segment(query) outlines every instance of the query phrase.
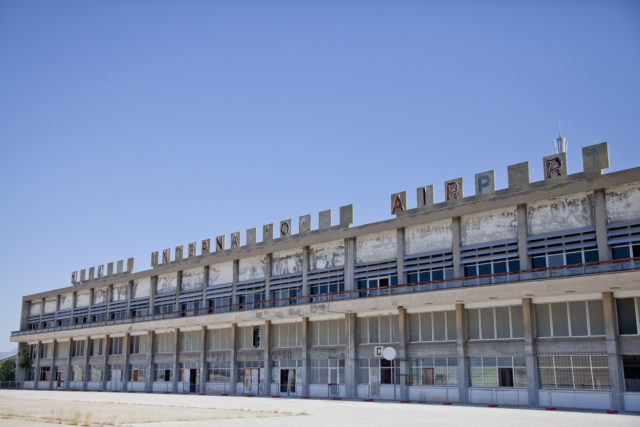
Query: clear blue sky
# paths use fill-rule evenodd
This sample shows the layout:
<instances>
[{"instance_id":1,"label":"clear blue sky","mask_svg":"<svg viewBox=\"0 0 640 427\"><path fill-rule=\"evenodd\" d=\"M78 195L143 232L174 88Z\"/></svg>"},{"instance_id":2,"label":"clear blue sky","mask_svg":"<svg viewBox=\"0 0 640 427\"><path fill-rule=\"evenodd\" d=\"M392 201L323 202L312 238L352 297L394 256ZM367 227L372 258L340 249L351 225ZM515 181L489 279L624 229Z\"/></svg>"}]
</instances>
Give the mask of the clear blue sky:
<instances>
[{"instance_id":1,"label":"clear blue sky","mask_svg":"<svg viewBox=\"0 0 640 427\"><path fill-rule=\"evenodd\" d=\"M410 207L415 207L415 187L434 183L437 201L443 200L443 180L464 176L467 194L473 194L473 174L495 168L498 188L506 187L507 165L529 160L539 181L542 157L551 153L559 118L569 143L569 172L582 170L581 147L609 140L612 171L640 166L640 1L139 1L0 1L0 287L0 352L15 347L9 340L10 331L18 328L21 296L68 285L71 271L134 256L137 270L148 268L152 251L228 233L244 230L289 218L312 213L315 227L318 211L339 206L354 203L356 225L389 218L389 193L408 190Z\"/></svg>"}]
</instances>

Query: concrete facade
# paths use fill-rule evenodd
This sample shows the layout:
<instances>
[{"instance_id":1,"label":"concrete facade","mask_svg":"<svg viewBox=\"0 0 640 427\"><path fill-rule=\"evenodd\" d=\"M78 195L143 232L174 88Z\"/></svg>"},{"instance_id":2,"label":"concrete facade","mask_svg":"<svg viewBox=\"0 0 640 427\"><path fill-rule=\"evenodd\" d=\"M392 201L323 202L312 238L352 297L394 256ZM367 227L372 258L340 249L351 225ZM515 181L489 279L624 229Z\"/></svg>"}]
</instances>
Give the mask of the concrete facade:
<instances>
[{"instance_id":1,"label":"concrete facade","mask_svg":"<svg viewBox=\"0 0 640 427\"><path fill-rule=\"evenodd\" d=\"M152 252L152 269L133 273L133 258L126 268L95 275L93 268L72 273L72 286L24 297L20 331L12 333L12 340L35 354L32 372L21 372L25 387L216 394L244 394L560 406L640 411L640 379L633 378L634 361L640 358L640 258L640 179L640 167L604 175L600 171L609 165L607 143L583 149L585 172L566 176L566 155L545 157L546 179L530 183L528 162L509 167L509 188L495 190L494 171L476 174L476 195L464 197L461 179L445 181L444 202L433 203L433 186L418 187L416 208L409 208L406 191L390 195L392 219L353 227L353 205L341 206L339 225L332 225L330 210L319 213L317 230L312 228L311 215L299 217L299 233L294 235L290 219L279 222L278 238L273 237L273 223L263 227L263 241L257 241L256 228L248 229L244 240L237 232L216 237L214 249L203 239L199 256L194 243L188 244L188 257L184 258L181 249ZM380 350L391 347L397 352L393 361L380 357Z\"/></svg>"}]
</instances>

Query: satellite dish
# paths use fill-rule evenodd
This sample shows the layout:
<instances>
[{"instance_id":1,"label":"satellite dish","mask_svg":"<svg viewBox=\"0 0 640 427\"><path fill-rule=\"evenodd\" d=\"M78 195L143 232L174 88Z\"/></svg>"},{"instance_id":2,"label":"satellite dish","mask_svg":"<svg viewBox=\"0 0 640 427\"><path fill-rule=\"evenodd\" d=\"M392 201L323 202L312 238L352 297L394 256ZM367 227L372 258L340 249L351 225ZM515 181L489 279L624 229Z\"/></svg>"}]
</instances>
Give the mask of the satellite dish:
<instances>
[{"instance_id":1,"label":"satellite dish","mask_svg":"<svg viewBox=\"0 0 640 427\"><path fill-rule=\"evenodd\" d=\"M391 361L395 359L396 355L396 350L392 347L385 347L383 351L383 356L386 360Z\"/></svg>"}]
</instances>

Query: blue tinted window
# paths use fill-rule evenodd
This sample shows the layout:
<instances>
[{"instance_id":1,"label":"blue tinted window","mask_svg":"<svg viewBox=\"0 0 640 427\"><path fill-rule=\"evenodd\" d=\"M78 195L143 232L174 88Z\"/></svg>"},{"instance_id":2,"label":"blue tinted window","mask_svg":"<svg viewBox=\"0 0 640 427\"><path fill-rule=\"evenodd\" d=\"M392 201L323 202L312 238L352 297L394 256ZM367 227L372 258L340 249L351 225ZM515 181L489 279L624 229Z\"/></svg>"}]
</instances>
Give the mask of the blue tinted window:
<instances>
[{"instance_id":1,"label":"blue tinted window","mask_svg":"<svg viewBox=\"0 0 640 427\"><path fill-rule=\"evenodd\" d=\"M613 259L622 259L629 258L630 256L630 251L628 246L619 246L621 247L616 247L612 248L612 251Z\"/></svg>"},{"instance_id":2,"label":"blue tinted window","mask_svg":"<svg viewBox=\"0 0 640 427\"><path fill-rule=\"evenodd\" d=\"M493 265L494 274L495 273L505 273L507 270L507 263L504 261L500 261L502 262L495 262Z\"/></svg>"},{"instance_id":3,"label":"blue tinted window","mask_svg":"<svg viewBox=\"0 0 640 427\"><path fill-rule=\"evenodd\" d=\"M431 280L429 272L421 272L420 275L420 282L428 282Z\"/></svg>"},{"instance_id":4,"label":"blue tinted window","mask_svg":"<svg viewBox=\"0 0 640 427\"><path fill-rule=\"evenodd\" d=\"M519 260L510 260L509 263L509 270L510 272L519 271L520 269L520 264Z\"/></svg>"},{"instance_id":5,"label":"blue tinted window","mask_svg":"<svg viewBox=\"0 0 640 427\"><path fill-rule=\"evenodd\" d=\"M466 265L464 271L465 269L465 277L476 276L477 274L477 270L475 265Z\"/></svg>"},{"instance_id":6,"label":"blue tinted window","mask_svg":"<svg viewBox=\"0 0 640 427\"><path fill-rule=\"evenodd\" d=\"M407 277L408 279L408 283L417 283L418 281L418 274L416 273L409 273Z\"/></svg>"},{"instance_id":7,"label":"blue tinted window","mask_svg":"<svg viewBox=\"0 0 640 427\"><path fill-rule=\"evenodd\" d=\"M596 250L589 250L584 252L584 259L586 263L591 262L595 262L599 261L598 251Z\"/></svg>"},{"instance_id":8,"label":"blue tinted window","mask_svg":"<svg viewBox=\"0 0 640 427\"><path fill-rule=\"evenodd\" d=\"M575 252L571 253L567 253L566 256L566 265L581 264L582 262L582 253L580 252Z\"/></svg>"},{"instance_id":9,"label":"blue tinted window","mask_svg":"<svg viewBox=\"0 0 640 427\"><path fill-rule=\"evenodd\" d=\"M441 270L435 270L431 272L432 278L432 280L436 281L439 280L443 280L443 271Z\"/></svg>"}]
</instances>

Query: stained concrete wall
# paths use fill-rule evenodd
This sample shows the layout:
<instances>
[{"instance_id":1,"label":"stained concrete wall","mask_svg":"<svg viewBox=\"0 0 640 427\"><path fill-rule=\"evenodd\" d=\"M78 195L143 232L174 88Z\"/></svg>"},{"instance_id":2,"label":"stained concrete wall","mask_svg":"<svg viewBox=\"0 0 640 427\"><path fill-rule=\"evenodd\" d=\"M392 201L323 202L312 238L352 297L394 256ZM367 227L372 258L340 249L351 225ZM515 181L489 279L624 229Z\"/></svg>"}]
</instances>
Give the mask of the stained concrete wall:
<instances>
[{"instance_id":1,"label":"stained concrete wall","mask_svg":"<svg viewBox=\"0 0 640 427\"><path fill-rule=\"evenodd\" d=\"M42 303L38 301L32 301L30 306L30 310L29 314L32 315L38 315L42 313Z\"/></svg>"},{"instance_id":2,"label":"stained concrete wall","mask_svg":"<svg viewBox=\"0 0 640 427\"><path fill-rule=\"evenodd\" d=\"M272 260L272 275L276 276L288 274L293 274L302 272L302 251L297 249L293 250L277 252L273 253Z\"/></svg>"},{"instance_id":3,"label":"stained concrete wall","mask_svg":"<svg viewBox=\"0 0 640 427\"><path fill-rule=\"evenodd\" d=\"M44 309L44 313L51 313L55 312L56 308L56 299L47 299L45 300Z\"/></svg>"},{"instance_id":4,"label":"stained concrete wall","mask_svg":"<svg viewBox=\"0 0 640 427\"><path fill-rule=\"evenodd\" d=\"M405 254L409 255L435 251L443 249L450 249L452 246L451 221L450 219L418 225L405 228Z\"/></svg>"},{"instance_id":5,"label":"stained concrete wall","mask_svg":"<svg viewBox=\"0 0 640 427\"><path fill-rule=\"evenodd\" d=\"M145 277L134 281L132 295L133 293L133 298L138 298L149 297L151 293L151 277Z\"/></svg>"},{"instance_id":6,"label":"stained concrete wall","mask_svg":"<svg viewBox=\"0 0 640 427\"><path fill-rule=\"evenodd\" d=\"M177 273L168 273L170 274L159 275L157 283L157 294L172 293L176 291L177 283Z\"/></svg>"},{"instance_id":7,"label":"stained concrete wall","mask_svg":"<svg viewBox=\"0 0 640 427\"><path fill-rule=\"evenodd\" d=\"M550 232L575 229L593 225L593 214L590 201L591 195L584 193L578 193L570 196L542 201L529 203L527 216L528 220L528 232L533 235Z\"/></svg>"},{"instance_id":8,"label":"stained concrete wall","mask_svg":"<svg viewBox=\"0 0 640 427\"><path fill-rule=\"evenodd\" d=\"M121 283L113 285L112 296L112 301L122 301L127 299L127 291L128 283L124 282L126 283Z\"/></svg>"},{"instance_id":9,"label":"stained concrete wall","mask_svg":"<svg viewBox=\"0 0 640 427\"><path fill-rule=\"evenodd\" d=\"M238 280L241 281L254 280L261 279L265 277L265 266L264 259L261 255L256 257L251 257L240 259L239 266L239 273Z\"/></svg>"},{"instance_id":10,"label":"stained concrete wall","mask_svg":"<svg viewBox=\"0 0 640 427\"><path fill-rule=\"evenodd\" d=\"M217 264L209 266L209 281L208 286L231 283L233 280L233 261L226 262Z\"/></svg>"},{"instance_id":11,"label":"stained concrete wall","mask_svg":"<svg viewBox=\"0 0 640 427\"><path fill-rule=\"evenodd\" d=\"M182 282L181 286L183 291L196 290L201 289L204 282L204 268L196 268L194 269L184 270L182 273Z\"/></svg>"},{"instance_id":12,"label":"stained concrete wall","mask_svg":"<svg viewBox=\"0 0 640 427\"><path fill-rule=\"evenodd\" d=\"M356 263L363 263L396 259L397 255L397 235L396 230L390 230L377 233L360 236L356 240Z\"/></svg>"},{"instance_id":13,"label":"stained concrete wall","mask_svg":"<svg viewBox=\"0 0 640 427\"><path fill-rule=\"evenodd\" d=\"M470 245L508 239L517 238L517 208L514 206L509 208L490 211L461 217L461 225L462 245Z\"/></svg>"},{"instance_id":14,"label":"stained concrete wall","mask_svg":"<svg viewBox=\"0 0 640 427\"><path fill-rule=\"evenodd\" d=\"M640 183L632 183L610 188L606 192L606 202L608 217L608 222L615 222L636 219L640 219Z\"/></svg>"},{"instance_id":15,"label":"stained concrete wall","mask_svg":"<svg viewBox=\"0 0 640 427\"><path fill-rule=\"evenodd\" d=\"M88 291L84 291L82 292L78 292L76 296L76 307L82 307L89 306L90 304L90 292Z\"/></svg>"},{"instance_id":16,"label":"stained concrete wall","mask_svg":"<svg viewBox=\"0 0 640 427\"><path fill-rule=\"evenodd\" d=\"M68 293L60 295L59 309L62 310L68 309L72 308L73 300L73 298L72 293Z\"/></svg>"},{"instance_id":17,"label":"stained concrete wall","mask_svg":"<svg viewBox=\"0 0 640 427\"><path fill-rule=\"evenodd\" d=\"M344 266L345 260L345 248L343 240L339 240L310 246L309 255L310 259L309 268L311 270L318 270Z\"/></svg>"},{"instance_id":18,"label":"stained concrete wall","mask_svg":"<svg viewBox=\"0 0 640 427\"><path fill-rule=\"evenodd\" d=\"M104 288L96 288L94 291L94 295L92 304L97 304L104 303L106 302L107 294L107 288L102 287Z\"/></svg>"}]
</instances>

